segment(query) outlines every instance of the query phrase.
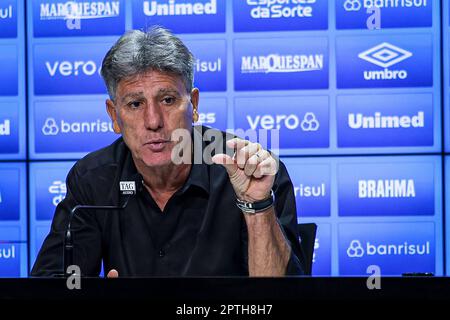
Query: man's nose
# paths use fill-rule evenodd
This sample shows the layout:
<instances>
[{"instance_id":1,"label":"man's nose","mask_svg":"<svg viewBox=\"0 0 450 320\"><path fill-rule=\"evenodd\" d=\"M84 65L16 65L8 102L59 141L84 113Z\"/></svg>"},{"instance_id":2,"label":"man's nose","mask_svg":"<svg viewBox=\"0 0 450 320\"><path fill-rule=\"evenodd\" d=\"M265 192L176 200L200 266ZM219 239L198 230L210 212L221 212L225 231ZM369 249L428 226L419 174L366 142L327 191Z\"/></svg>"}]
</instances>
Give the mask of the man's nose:
<instances>
[{"instance_id":1,"label":"man's nose","mask_svg":"<svg viewBox=\"0 0 450 320\"><path fill-rule=\"evenodd\" d=\"M146 108L145 110L144 117L144 122L146 129L151 130L156 130L162 127L163 127L163 116L161 108L157 104L153 103L149 103Z\"/></svg>"}]
</instances>

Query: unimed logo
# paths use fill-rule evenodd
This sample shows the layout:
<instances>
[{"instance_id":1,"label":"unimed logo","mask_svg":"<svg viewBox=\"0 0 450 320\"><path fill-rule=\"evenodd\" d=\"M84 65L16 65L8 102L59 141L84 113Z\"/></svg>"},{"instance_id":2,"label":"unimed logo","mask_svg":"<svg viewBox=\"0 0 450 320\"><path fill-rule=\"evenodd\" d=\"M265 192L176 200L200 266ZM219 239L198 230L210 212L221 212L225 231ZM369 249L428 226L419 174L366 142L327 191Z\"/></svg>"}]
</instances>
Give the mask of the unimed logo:
<instances>
[{"instance_id":1,"label":"unimed logo","mask_svg":"<svg viewBox=\"0 0 450 320\"><path fill-rule=\"evenodd\" d=\"M146 28L150 25L162 25L176 33L204 33L225 32L225 4L230 1L222 0L153 0L147 1L137 0L133 0L132 3L133 14L132 12L133 28L138 29Z\"/></svg>"},{"instance_id":2,"label":"unimed logo","mask_svg":"<svg viewBox=\"0 0 450 320\"><path fill-rule=\"evenodd\" d=\"M196 2L196 1L184 3L178 3L174 0L170 0L165 3L158 3L158 1L143 1L143 11L146 16L174 16L197 15L213 15L217 14L217 0L212 0L205 2Z\"/></svg>"}]
</instances>

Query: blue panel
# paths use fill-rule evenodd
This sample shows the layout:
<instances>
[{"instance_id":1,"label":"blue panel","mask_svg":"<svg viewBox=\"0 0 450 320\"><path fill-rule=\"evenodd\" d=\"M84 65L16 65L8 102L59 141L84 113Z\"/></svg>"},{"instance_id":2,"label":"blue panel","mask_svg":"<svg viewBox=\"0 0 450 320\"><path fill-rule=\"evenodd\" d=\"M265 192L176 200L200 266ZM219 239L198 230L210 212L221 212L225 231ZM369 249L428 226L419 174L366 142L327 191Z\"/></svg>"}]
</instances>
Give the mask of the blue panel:
<instances>
[{"instance_id":1,"label":"blue panel","mask_svg":"<svg viewBox=\"0 0 450 320\"><path fill-rule=\"evenodd\" d=\"M0 70L3 70L0 74L0 95L7 96L17 96L18 94L18 55L18 51L17 46L13 45L0 45Z\"/></svg>"},{"instance_id":2,"label":"blue panel","mask_svg":"<svg viewBox=\"0 0 450 320\"><path fill-rule=\"evenodd\" d=\"M48 101L36 102L33 109L33 120L34 130L31 134L31 140L34 146L34 151L33 155L37 158L42 158L49 155L55 158L67 158L80 157L87 153L108 145L119 137L113 132L112 123L104 109L100 107L96 101L82 100L72 102Z\"/></svg>"},{"instance_id":3,"label":"blue panel","mask_svg":"<svg viewBox=\"0 0 450 320\"><path fill-rule=\"evenodd\" d=\"M339 270L341 275L358 275L365 274L368 266L375 265L379 267L381 271L381 275L398 275L409 272L429 272L436 273L436 244L435 223L417 222L419 223L343 223L339 225Z\"/></svg>"},{"instance_id":4,"label":"blue panel","mask_svg":"<svg viewBox=\"0 0 450 320\"><path fill-rule=\"evenodd\" d=\"M228 127L227 120L227 103L226 99L218 98L202 98L201 103L199 107L199 120L196 124L200 124L225 131Z\"/></svg>"},{"instance_id":5,"label":"blue panel","mask_svg":"<svg viewBox=\"0 0 450 320\"><path fill-rule=\"evenodd\" d=\"M432 94L413 94L409 95L397 95L337 96L337 131L338 147L372 147L395 146L433 146L434 124Z\"/></svg>"},{"instance_id":6,"label":"blue panel","mask_svg":"<svg viewBox=\"0 0 450 320\"><path fill-rule=\"evenodd\" d=\"M328 97L324 96L305 96L303 97L272 97L236 98L234 113L235 111L234 127L255 132L261 132L267 130L279 130L279 141L272 139L269 134L267 145L272 149L321 148L325 148L329 146L329 118ZM276 104L276 109L272 106Z\"/></svg>"},{"instance_id":7,"label":"blue panel","mask_svg":"<svg viewBox=\"0 0 450 320\"><path fill-rule=\"evenodd\" d=\"M195 86L199 88L201 92L206 91L226 91L226 85L227 77L226 79L227 68L226 45L226 40L212 40L190 41L189 40L184 42L196 58L196 66L194 78Z\"/></svg>"},{"instance_id":8,"label":"blue panel","mask_svg":"<svg viewBox=\"0 0 450 320\"><path fill-rule=\"evenodd\" d=\"M439 164L431 160L416 162L412 160L394 161L382 161L375 163L367 163L363 160L359 163L352 162L347 164L343 160L338 169L339 216L394 216L435 215L435 191L435 177L440 175Z\"/></svg>"},{"instance_id":9,"label":"blue panel","mask_svg":"<svg viewBox=\"0 0 450 320\"><path fill-rule=\"evenodd\" d=\"M32 8L34 37L58 37L81 36L120 35L125 31L125 25L124 0L106 1L87 0L82 2L53 0L33 0Z\"/></svg>"},{"instance_id":10,"label":"blue panel","mask_svg":"<svg viewBox=\"0 0 450 320\"><path fill-rule=\"evenodd\" d=\"M158 0L148 1L136 0L132 0L133 17L133 29L139 29L146 28L152 25L162 25L170 29L176 33L212 33L225 31L225 6L226 0L180 0L176 1Z\"/></svg>"},{"instance_id":11,"label":"blue panel","mask_svg":"<svg viewBox=\"0 0 450 320\"><path fill-rule=\"evenodd\" d=\"M241 0L233 0L233 18L235 32L268 31L297 30L323 30L328 28L328 0L308 1L272 1L250 0L245 1Z\"/></svg>"},{"instance_id":12,"label":"blue panel","mask_svg":"<svg viewBox=\"0 0 450 320\"><path fill-rule=\"evenodd\" d=\"M377 8L380 13L380 28L384 29L389 28L432 27L432 16L433 0L396 1L362 0L336 0L336 23L337 29L367 29L368 14L367 13L368 9ZM371 9L370 15L375 14Z\"/></svg>"},{"instance_id":13,"label":"blue panel","mask_svg":"<svg viewBox=\"0 0 450 320\"><path fill-rule=\"evenodd\" d=\"M406 37L401 35L353 37L338 37L336 50L337 70L337 88L379 88L402 87L424 87L433 85L433 43L431 35L424 34L422 35L410 35Z\"/></svg>"},{"instance_id":14,"label":"blue panel","mask_svg":"<svg viewBox=\"0 0 450 320\"><path fill-rule=\"evenodd\" d=\"M102 94L106 93L105 85L100 75L101 63L106 52L107 52L111 44L101 43L90 44L80 43L75 44L53 45L35 45L33 49L34 62L34 91L36 95L47 95L51 94L55 95L64 94Z\"/></svg>"},{"instance_id":15,"label":"blue panel","mask_svg":"<svg viewBox=\"0 0 450 320\"><path fill-rule=\"evenodd\" d=\"M328 43L327 38L319 37L305 39L297 38L252 39L238 40L234 40L234 80L235 90L239 91L248 90L282 90L305 89L324 89L328 88Z\"/></svg>"},{"instance_id":16,"label":"blue panel","mask_svg":"<svg viewBox=\"0 0 450 320\"><path fill-rule=\"evenodd\" d=\"M24 243L4 242L0 242L0 278L26 277L27 275L27 245Z\"/></svg>"},{"instance_id":17,"label":"blue panel","mask_svg":"<svg viewBox=\"0 0 450 320\"><path fill-rule=\"evenodd\" d=\"M318 224L317 229L316 239L314 249L313 264L312 275L317 276L331 276L332 256L332 247L331 226L328 224Z\"/></svg>"},{"instance_id":18,"label":"blue panel","mask_svg":"<svg viewBox=\"0 0 450 320\"><path fill-rule=\"evenodd\" d=\"M0 4L0 38L16 38L17 36L18 15L17 0L2 0ZM21 24L23 21L23 19L20 19Z\"/></svg>"}]
</instances>

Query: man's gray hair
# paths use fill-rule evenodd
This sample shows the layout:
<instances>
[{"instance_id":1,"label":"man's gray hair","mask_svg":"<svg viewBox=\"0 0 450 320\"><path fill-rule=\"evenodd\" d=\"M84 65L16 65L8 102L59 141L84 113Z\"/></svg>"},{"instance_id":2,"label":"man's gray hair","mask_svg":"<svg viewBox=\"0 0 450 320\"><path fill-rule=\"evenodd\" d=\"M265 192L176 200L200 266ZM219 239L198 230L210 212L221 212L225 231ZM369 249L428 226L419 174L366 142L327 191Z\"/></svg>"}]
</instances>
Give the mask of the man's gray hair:
<instances>
[{"instance_id":1,"label":"man's gray hair","mask_svg":"<svg viewBox=\"0 0 450 320\"><path fill-rule=\"evenodd\" d=\"M187 92L190 93L193 87L194 67L194 58L192 54L182 41L168 30L160 26L156 26L151 28L146 32L138 30L133 30L129 31L119 38L118 40L107 53L102 63L101 74L105 82L110 97L114 102L118 83L122 80L152 70L171 73L181 76L186 88Z\"/></svg>"}]
</instances>

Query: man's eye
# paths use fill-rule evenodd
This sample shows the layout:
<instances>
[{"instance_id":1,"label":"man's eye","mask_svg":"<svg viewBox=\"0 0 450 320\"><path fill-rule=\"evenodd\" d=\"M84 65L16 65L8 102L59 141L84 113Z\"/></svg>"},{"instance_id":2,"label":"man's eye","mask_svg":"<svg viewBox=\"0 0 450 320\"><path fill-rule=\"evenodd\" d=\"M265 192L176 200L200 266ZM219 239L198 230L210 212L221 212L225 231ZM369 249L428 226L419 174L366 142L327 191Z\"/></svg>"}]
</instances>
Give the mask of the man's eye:
<instances>
[{"instance_id":1,"label":"man's eye","mask_svg":"<svg viewBox=\"0 0 450 320\"><path fill-rule=\"evenodd\" d=\"M136 109L140 107L143 104L139 101L131 101L133 102L129 102L127 105L132 108Z\"/></svg>"},{"instance_id":2,"label":"man's eye","mask_svg":"<svg viewBox=\"0 0 450 320\"><path fill-rule=\"evenodd\" d=\"M175 98L173 97L166 97L162 99L162 102L167 105L170 105L174 103L175 102Z\"/></svg>"}]
</instances>

